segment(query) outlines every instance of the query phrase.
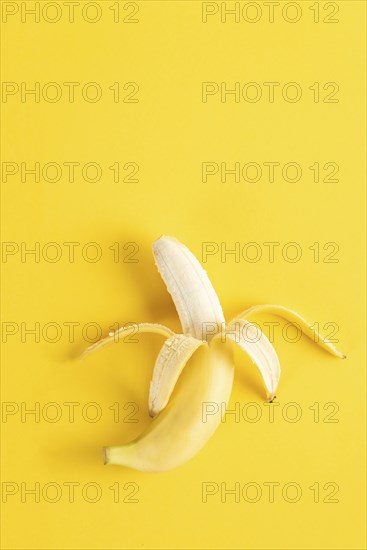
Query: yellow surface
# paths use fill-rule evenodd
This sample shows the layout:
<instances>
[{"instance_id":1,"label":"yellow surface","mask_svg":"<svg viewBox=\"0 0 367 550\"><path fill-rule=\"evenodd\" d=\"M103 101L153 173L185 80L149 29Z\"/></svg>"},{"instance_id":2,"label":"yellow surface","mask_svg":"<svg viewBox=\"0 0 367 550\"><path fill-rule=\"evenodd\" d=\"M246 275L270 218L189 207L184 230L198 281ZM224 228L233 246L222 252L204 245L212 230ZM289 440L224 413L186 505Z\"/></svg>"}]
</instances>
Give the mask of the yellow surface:
<instances>
[{"instance_id":1,"label":"yellow surface","mask_svg":"<svg viewBox=\"0 0 367 550\"><path fill-rule=\"evenodd\" d=\"M242 3L239 23L230 15L221 23L220 1L203 8L214 13L203 23L201 1L150 1L120 2L120 21L115 24L117 2L99 2L100 22L87 22L99 14L81 1L75 8L75 22L70 24L64 3L51 2L36 24L30 15L22 23L25 2L1 2L9 17L2 24L2 80L19 85L19 91L3 100L3 162L15 162L20 170L2 183L2 237L8 253L3 258L3 331L18 330L3 343L2 396L7 413L2 419L3 526L2 543L5 549L200 549L363 549L364 543L364 286L364 40L365 2L295 2L303 14L298 22L290 23L281 15L286 3L280 1L271 24L265 2ZM114 325L131 321L162 322L176 330L180 329L174 308L150 256L152 241L163 233L178 237L202 260L202 243L218 243L219 252L207 257L206 267L228 318L255 303L280 303L296 309L312 322L331 323L324 333L338 326L338 346L349 358L341 362L304 339L292 344L282 338L282 325L275 330L275 344L283 368L272 423L260 379L243 356L236 354L236 375L230 408L240 407L240 421L230 414L205 448L189 463L174 471L155 475L102 465L102 446L127 441L148 426L147 401L149 380L161 337L140 335L140 343L113 346L80 363L73 358L86 346L82 329L93 321L106 333ZM259 182L221 180L218 174L202 181L203 162L235 164L258 163L264 170ZM78 162L72 183L64 165L61 180L51 183L52 169L36 183L30 174L21 182L21 163L35 164ZM298 163L302 169L301 180L291 183L276 172L275 181L269 183L263 162ZM236 243L251 256L255 249L245 245L256 242L263 255L256 264L221 253ZM238 84L251 98L259 85L263 96L257 103L219 94L222 81L231 90ZM103 173L98 182L83 181L81 167L89 162L98 163ZM100 102L87 102L80 92L87 82L96 82L102 91ZM284 245L296 241L303 255L295 264L281 257ZM289 82L297 82L303 96L295 103L282 98L282 89ZM30 95L21 97L21 81L29 88L40 82L40 102ZM218 83L219 92L202 101L202 82ZM327 162L340 166L336 182L321 181L333 168L322 169ZM40 242L40 262L30 255L21 256L22 246L32 247ZM103 256L95 263L86 260L94 251L84 245L97 242ZM63 96L56 102L45 101L57 90L44 84L58 82ZM74 104L68 101L66 82L77 82ZM140 165L135 183L121 180L135 169L126 162ZM274 262L268 262L268 242L278 242ZM121 163L120 182L114 182L110 165ZM40 342L24 331L39 322ZM39 483L40 503L24 491ZM268 101L269 88L263 82L278 82L273 102ZM20 412L36 406L40 407L40 420ZM66 242L76 242L74 263L69 261ZM310 166L320 162L320 181L315 183ZM102 417L94 423L85 419L96 414L91 402L97 403ZM69 422L67 402L75 402L75 422ZM118 81L121 101L114 103L114 91L108 88ZM236 488L241 493L239 502L224 490ZM202 492L205 487L217 492L202 502ZM296 411L293 401L303 417L297 422L288 421ZM76 484L74 502L69 502L70 482ZM69 323L75 323L75 338L68 338ZM115 422L113 409L119 402L120 422ZM314 262L315 243L319 243L320 262ZM247 419L257 411L262 417L254 424ZM296 489L303 491L299 501L291 503ZM120 260L115 262L112 247L120 248ZM267 484L276 483L273 503ZM320 101L313 101L315 91L319 82ZM298 17L291 6L284 17ZM57 251L62 257L53 264L50 260ZM277 321L264 315L257 321ZM122 102L127 95L139 102ZM100 501L91 501L98 490Z\"/></svg>"}]
</instances>

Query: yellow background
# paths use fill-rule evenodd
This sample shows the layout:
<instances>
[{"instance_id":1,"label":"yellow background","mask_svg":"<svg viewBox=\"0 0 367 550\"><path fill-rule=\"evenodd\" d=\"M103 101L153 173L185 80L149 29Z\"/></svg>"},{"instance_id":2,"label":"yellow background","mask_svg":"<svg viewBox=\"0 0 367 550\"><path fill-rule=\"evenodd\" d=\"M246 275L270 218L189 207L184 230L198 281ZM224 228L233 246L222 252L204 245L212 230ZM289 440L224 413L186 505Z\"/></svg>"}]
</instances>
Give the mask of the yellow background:
<instances>
[{"instance_id":1,"label":"yellow background","mask_svg":"<svg viewBox=\"0 0 367 550\"><path fill-rule=\"evenodd\" d=\"M202 242L232 243L265 242L299 242L304 254L298 263L285 262L278 253L275 262L222 261L218 253L204 264L220 298L227 318L254 304L272 302L293 307L311 321L339 323L339 348L349 356L345 362L334 358L304 339L295 344L286 343L278 331L274 342L283 367L275 422L235 422L230 415L204 449L188 465L164 474L146 474L117 467L103 467L101 449L105 445L127 441L148 425L147 400L150 373L161 342L159 337L141 336L139 344L114 346L80 363L74 359L86 345L78 328L72 344L64 331L59 343L22 341L18 332L3 345L2 401L31 403L98 402L104 412L101 422L87 423L78 412L73 424L64 415L58 423L21 421L18 413L2 423L2 481L28 484L56 482L98 483L103 493L99 503L86 503L77 489L75 503L69 503L65 492L58 503L21 501L19 492L2 505L2 544L5 549L134 549L132 548L365 549L364 530L364 286L364 43L365 2L339 1L339 24L313 23L310 2L298 2L304 13L299 23L289 24L278 15L272 24L264 16L257 24L221 22L218 14L202 24L200 1L139 1L138 24L113 23L110 2L101 2L103 16L95 25L82 20L78 7L74 23L21 22L19 14L2 24L2 80L10 82L99 82L104 94L98 103L84 102L78 93L75 103L21 102L18 93L3 104L3 162L98 162L104 170L100 182L83 182L79 172L74 183L21 181L17 175L2 183L2 241L31 243L98 242L104 251L101 261L88 264L77 252L75 262L20 261L19 253L3 264L3 321L29 324L99 322L105 334L115 322L139 321L161 322L180 330L174 307L152 262L151 242L163 233L179 238L201 259ZM201 182L201 163L206 162L298 162L304 170L300 182L220 182L217 177ZM299 82L304 94L298 103L285 102L277 92L275 102L221 102L219 94L201 102L201 86L203 81L228 82ZM238 354L231 405L259 402L265 415L263 387L247 360ZM259 483L264 494L258 503L221 501L219 493L201 502L202 482L234 484ZM269 504L263 482L281 483L297 482L303 488L301 501L291 504L278 496ZM113 103L109 85L134 81L139 84L139 103ZM335 161L340 167L338 183L314 183L308 165ZM118 401L139 403L138 423L114 423L109 406ZM308 86L332 81L339 83L338 103L314 103ZM114 243L137 242L139 263L114 263L109 247ZM315 263L308 247L315 243L339 243L338 263ZM338 503L314 503L310 487L314 482L339 484ZM139 183L112 182L112 163L139 163ZM314 422L309 406L334 402L339 406L338 423ZM123 497L131 491L122 488L128 481L139 484L138 503L114 503L110 486L118 481ZM297 424L284 421L278 412L289 402L298 402L303 417Z\"/></svg>"}]
</instances>

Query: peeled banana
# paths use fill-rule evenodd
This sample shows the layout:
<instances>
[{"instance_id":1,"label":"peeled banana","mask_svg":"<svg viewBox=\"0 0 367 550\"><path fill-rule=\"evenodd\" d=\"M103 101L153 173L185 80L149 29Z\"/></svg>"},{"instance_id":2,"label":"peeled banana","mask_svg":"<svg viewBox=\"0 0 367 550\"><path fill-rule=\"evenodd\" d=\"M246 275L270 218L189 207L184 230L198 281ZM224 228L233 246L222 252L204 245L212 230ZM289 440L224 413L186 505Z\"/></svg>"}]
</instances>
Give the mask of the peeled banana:
<instances>
[{"instance_id":1,"label":"peeled banana","mask_svg":"<svg viewBox=\"0 0 367 550\"><path fill-rule=\"evenodd\" d=\"M193 254L180 241L164 235L153 243L153 254L158 270L172 297L182 325L182 334L177 334L161 324L145 323L137 325L140 332L151 332L162 335L166 339L155 363L149 393L149 414L155 418L145 431L133 441L124 445L104 448L105 463L122 465L142 471L164 471L172 469L188 461L204 446L219 425L231 394L234 372L232 345L237 345L250 357L262 376L268 401L274 400L280 376L279 360L273 346L260 329L247 319L256 313L266 311L298 323L304 333L311 337L316 335L318 344L337 357L346 357L311 327L309 323L295 312L281 306L267 304L253 307L245 311L226 325L221 305L207 274ZM122 335L132 329L128 325L86 349L83 357L115 341ZM207 404L219 405L220 414L202 415Z\"/></svg>"}]
</instances>

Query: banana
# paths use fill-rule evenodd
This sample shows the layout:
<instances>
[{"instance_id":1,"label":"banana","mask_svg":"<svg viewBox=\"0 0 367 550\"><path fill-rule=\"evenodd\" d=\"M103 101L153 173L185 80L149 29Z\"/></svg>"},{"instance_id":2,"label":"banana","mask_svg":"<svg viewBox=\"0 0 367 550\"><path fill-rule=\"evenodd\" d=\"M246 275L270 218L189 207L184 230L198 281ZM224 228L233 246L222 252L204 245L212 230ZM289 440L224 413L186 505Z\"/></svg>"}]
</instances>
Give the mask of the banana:
<instances>
[{"instance_id":1,"label":"banana","mask_svg":"<svg viewBox=\"0 0 367 550\"><path fill-rule=\"evenodd\" d=\"M234 342L244 351L248 354L251 359L258 368L263 378L267 394L267 399L270 403L274 400L277 387L279 382L280 374L280 364L276 353L271 343L258 327L244 319L235 319L229 323L226 331L223 336ZM254 346L253 343L259 340L259 345Z\"/></svg>"},{"instance_id":2,"label":"banana","mask_svg":"<svg viewBox=\"0 0 367 550\"><path fill-rule=\"evenodd\" d=\"M193 254L182 244L178 240L171 237L162 237L153 243L153 254L159 272L173 300L179 316L184 334L189 334L198 339L202 339L207 326L212 325L213 329L208 340L220 331L225 323L224 316L221 305L207 274Z\"/></svg>"},{"instance_id":3,"label":"banana","mask_svg":"<svg viewBox=\"0 0 367 550\"><path fill-rule=\"evenodd\" d=\"M138 332L145 333L152 333L165 336L167 338L173 337L175 333L168 328L163 325L159 324L149 323L141 323L139 324L133 324L126 326L121 327L121 328L114 332L109 333L109 335L88 347L81 355L81 358L85 357L91 353L107 345L121 341L123 341L123 336L128 336L132 329L136 328Z\"/></svg>"},{"instance_id":4,"label":"banana","mask_svg":"<svg viewBox=\"0 0 367 550\"><path fill-rule=\"evenodd\" d=\"M309 323L294 311L275 305L260 305L246 310L226 325L222 307L207 274L193 254L182 243L171 237L164 236L153 243L153 254L158 269L175 304L182 326L182 334L177 334L161 324L145 323L134 325L141 333L152 332L166 338L155 364L149 389L149 412L153 419L147 429L133 441L124 445L104 448L105 463L122 465L139 470L155 472L169 470L183 464L193 457L206 443L218 427L225 412L232 389L234 370L232 346L236 345L249 356L262 376L268 401L274 399L280 376L280 364L273 346L260 329L247 319L254 314L265 311L285 317L298 325L307 336L314 337L319 345L337 357L346 357L309 325ZM108 345L122 340L132 327L127 325L86 349L82 355L86 356ZM213 407L214 414L203 414L208 404Z\"/></svg>"},{"instance_id":5,"label":"banana","mask_svg":"<svg viewBox=\"0 0 367 550\"><path fill-rule=\"evenodd\" d=\"M150 384L149 401L149 410L150 416L154 416L164 409L168 401L178 379L183 369L190 358L193 354L204 342L196 339L190 336L180 335L176 335L166 340L158 356L153 372L152 380Z\"/></svg>"},{"instance_id":6,"label":"banana","mask_svg":"<svg viewBox=\"0 0 367 550\"><path fill-rule=\"evenodd\" d=\"M285 319L294 324L295 326L300 328L305 335L312 340L319 343L320 347L321 347L335 356L344 359L347 357L342 353L330 342L329 342L300 315L296 312L286 307L274 304L263 304L249 308L238 315L234 322L243 320L249 318L253 315L259 313L267 312Z\"/></svg>"},{"instance_id":7,"label":"banana","mask_svg":"<svg viewBox=\"0 0 367 550\"><path fill-rule=\"evenodd\" d=\"M220 413L204 415L206 404L221 404L221 412L224 411L230 397L232 387L234 368L231 351L228 347L221 345L220 341L213 339L210 344L199 342L203 349L198 351L194 359L187 367L173 397L165 409L157 416L153 420L145 432L133 442L127 445L105 448L105 464L118 464L143 471L157 472L170 470L183 464L193 457L206 443L220 424L222 416ZM173 350L172 359L176 352Z\"/></svg>"}]
</instances>

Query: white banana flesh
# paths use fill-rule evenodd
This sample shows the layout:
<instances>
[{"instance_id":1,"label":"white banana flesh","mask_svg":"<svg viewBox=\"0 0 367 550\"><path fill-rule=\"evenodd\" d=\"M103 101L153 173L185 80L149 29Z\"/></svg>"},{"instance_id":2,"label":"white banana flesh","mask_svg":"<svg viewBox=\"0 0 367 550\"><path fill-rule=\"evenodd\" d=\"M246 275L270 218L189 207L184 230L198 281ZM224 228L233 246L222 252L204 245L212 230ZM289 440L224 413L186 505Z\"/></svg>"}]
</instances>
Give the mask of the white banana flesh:
<instances>
[{"instance_id":1,"label":"white banana flesh","mask_svg":"<svg viewBox=\"0 0 367 550\"><path fill-rule=\"evenodd\" d=\"M205 339L209 340L224 327L225 321L221 305L207 274L193 254L184 245L174 238L164 236L153 243L153 254L159 272L166 285L168 291L171 295L181 322L183 333L188 334L200 340ZM211 335L207 338L209 331Z\"/></svg>"}]
</instances>

